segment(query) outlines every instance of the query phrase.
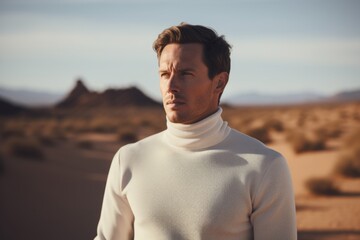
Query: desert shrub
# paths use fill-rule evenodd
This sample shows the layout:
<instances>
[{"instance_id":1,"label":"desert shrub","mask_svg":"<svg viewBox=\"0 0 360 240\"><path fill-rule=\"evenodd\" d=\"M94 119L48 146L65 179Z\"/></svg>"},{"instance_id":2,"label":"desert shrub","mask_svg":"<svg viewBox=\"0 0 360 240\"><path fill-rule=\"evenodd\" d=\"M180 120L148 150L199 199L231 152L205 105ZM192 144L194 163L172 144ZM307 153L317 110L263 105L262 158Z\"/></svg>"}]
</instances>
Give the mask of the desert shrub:
<instances>
[{"instance_id":1,"label":"desert shrub","mask_svg":"<svg viewBox=\"0 0 360 240\"><path fill-rule=\"evenodd\" d=\"M69 139L68 138L65 132L66 131L64 131L60 129L54 129L53 133L52 131L51 133L51 137L55 140L65 141Z\"/></svg>"},{"instance_id":2,"label":"desert shrub","mask_svg":"<svg viewBox=\"0 0 360 240\"><path fill-rule=\"evenodd\" d=\"M360 129L358 129L345 141L344 148L341 153L338 161L336 166L335 167L335 172L340 174L341 175L349 177L360 177Z\"/></svg>"},{"instance_id":3,"label":"desert shrub","mask_svg":"<svg viewBox=\"0 0 360 240\"><path fill-rule=\"evenodd\" d=\"M37 140L37 142L43 146L47 146L47 147L56 145L56 140L60 140L61 138L58 133L60 132L59 128L56 126L56 122L51 120L44 120L36 122L35 120L29 125L31 125L28 129L26 137L27 136Z\"/></svg>"},{"instance_id":4,"label":"desert shrub","mask_svg":"<svg viewBox=\"0 0 360 240\"><path fill-rule=\"evenodd\" d=\"M314 123L317 123L319 121L319 117L315 114L314 114L310 116L309 119L310 120Z\"/></svg>"},{"instance_id":5,"label":"desert shrub","mask_svg":"<svg viewBox=\"0 0 360 240\"><path fill-rule=\"evenodd\" d=\"M236 117L232 117L228 119L223 118L225 119L224 120L228 122L231 127L240 131L242 131L243 127L243 123L242 123L241 119L240 119Z\"/></svg>"},{"instance_id":6,"label":"desert shrub","mask_svg":"<svg viewBox=\"0 0 360 240\"><path fill-rule=\"evenodd\" d=\"M304 133L299 131L293 131L288 134L287 139L291 144L293 148L293 149L296 153L300 153L308 151L315 151L324 150L326 147L326 143L324 139L322 138L311 138Z\"/></svg>"},{"instance_id":7,"label":"desert shrub","mask_svg":"<svg viewBox=\"0 0 360 240\"><path fill-rule=\"evenodd\" d=\"M118 136L119 141L126 143L130 143L138 141L138 139L137 135L134 131L128 130L121 130L123 131L119 131Z\"/></svg>"},{"instance_id":8,"label":"desert shrub","mask_svg":"<svg viewBox=\"0 0 360 240\"><path fill-rule=\"evenodd\" d=\"M331 178L311 178L306 181L305 184L308 190L312 193L318 195L335 195L340 193L340 191L338 187Z\"/></svg>"},{"instance_id":9,"label":"desert shrub","mask_svg":"<svg viewBox=\"0 0 360 240\"><path fill-rule=\"evenodd\" d=\"M52 138L49 136L41 135L37 137L38 140L41 145L46 146L55 146L55 142L53 138Z\"/></svg>"},{"instance_id":10,"label":"desert shrub","mask_svg":"<svg viewBox=\"0 0 360 240\"><path fill-rule=\"evenodd\" d=\"M264 143L268 143L271 142L271 138L270 138L268 129L263 127L253 127L255 128L251 128L245 131L246 134L250 136L255 138Z\"/></svg>"},{"instance_id":11,"label":"desert shrub","mask_svg":"<svg viewBox=\"0 0 360 240\"><path fill-rule=\"evenodd\" d=\"M353 120L358 121L360 120L360 113L358 112L354 112L353 115Z\"/></svg>"},{"instance_id":12,"label":"desert shrub","mask_svg":"<svg viewBox=\"0 0 360 240\"><path fill-rule=\"evenodd\" d=\"M328 137L333 138L333 139L341 137L344 132L342 128L336 127L338 128L329 128L328 131Z\"/></svg>"},{"instance_id":13,"label":"desert shrub","mask_svg":"<svg viewBox=\"0 0 360 240\"><path fill-rule=\"evenodd\" d=\"M0 174L1 176L4 172L5 170L5 166L4 162L3 157L0 153Z\"/></svg>"},{"instance_id":14,"label":"desert shrub","mask_svg":"<svg viewBox=\"0 0 360 240\"><path fill-rule=\"evenodd\" d=\"M93 142L89 140L80 140L77 142L77 146L83 149L92 149L94 146Z\"/></svg>"},{"instance_id":15,"label":"desert shrub","mask_svg":"<svg viewBox=\"0 0 360 240\"><path fill-rule=\"evenodd\" d=\"M274 130L278 132L283 132L284 130L284 126L283 124L280 120L276 119L271 119L267 121L266 121L264 125L264 128L271 129L269 130Z\"/></svg>"},{"instance_id":16,"label":"desert shrub","mask_svg":"<svg viewBox=\"0 0 360 240\"><path fill-rule=\"evenodd\" d=\"M89 122L88 130L93 132L106 133L112 132L116 131L116 129L118 124L118 120L116 119L106 118L102 118L98 117Z\"/></svg>"},{"instance_id":17,"label":"desert shrub","mask_svg":"<svg viewBox=\"0 0 360 240\"><path fill-rule=\"evenodd\" d=\"M36 160L43 160L44 158L44 154L41 147L39 143L33 139L17 138L13 138L8 141L6 145L6 149L9 153L19 157Z\"/></svg>"},{"instance_id":18,"label":"desert shrub","mask_svg":"<svg viewBox=\"0 0 360 240\"><path fill-rule=\"evenodd\" d=\"M342 156L341 156L335 167L335 171L340 174L347 177L360 177L360 161L356 159L359 159L359 155L355 156L344 155Z\"/></svg>"},{"instance_id":19,"label":"desert shrub","mask_svg":"<svg viewBox=\"0 0 360 240\"><path fill-rule=\"evenodd\" d=\"M304 112L300 112L297 120L297 126L301 127L305 126L306 120L307 122L307 114Z\"/></svg>"},{"instance_id":20,"label":"desert shrub","mask_svg":"<svg viewBox=\"0 0 360 240\"><path fill-rule=\"evenodd\" d=\"M343 120L345 120L349 117L349 113L345 110L341 110L339 113L339 117Z\"/></svg>"},{"instance_id":21,"label":"desert shrub","mask_svg":"<svg viewBox=\"0 0 360 240\"><path fill-rule=\"evenodd\" d=\"M59 125L59 126L62 130L66 132L70 132L79 133L88 131L89 127L89 120L87 119L74 119L76 118L70 119L70 118L68 119L64 119Z\"/></svg>"},{"instance_id":22,"label":"desert shrub","mask_svg":"<svg viewBox=\"0 0 360 240\"><path fill-rule=\"evenodd\" d=\"M224 114L223 119L228 122L231 127L245 133L247 130L251 128L251 125L254 120L254 117L250 115L241 114L237 112L224 112Z\"/></svg>"},{"instance_id":23,"label":"desert shrub","mask_svg":"<svg viewBox=\"0 0 360 240\"><path fill-rule=\"evenodd\" d=\"M153 126L153 122L148 119L144 119L140 122L140 126L147 127L152 127Z\"/></svg>"},{"instance_id":24,"label":"desert shrub","mask_svg":"<svg viewBox=\"0 0 360 240\"><path fill-rule=\"evenodd\" d=\"M57 127L55 128L47 128L43 130L45 131L38 131L33 133L32 135L33 137L38 139L38 140L42 145L51 146L55 145L57 141L64 141L68 139L65 130L60 128L61 127Z\"/></svg>"},{"instance_id":25,"label":"desert shrub","mask_svg":"<svg viewBox=\"0 0 360 240\"><path fill-rule=\"evenodd\" d=\"M327 139L333 139L338 138L342 135L343 131L341 127L339 127L339 124L332 124L325 127L320 127L315 130L315 134L320 138Z\"/></svg>"},{"instance_id":26,"label":"desert shrub","mask_svg":"<svg viewBox=\"0 0 360 240\"><path fill-rule=\"evenodd\" d=\"M140 123L139 126L142 126L140 127L148 129L151 131L155 133L163 130L166 128L166 124L162 117L159 120L159 116L155 115L155 116L150 115L147 119L143 119Z\"/></svg>"},{"instance_id":27,"label":"desert shrub","mask_svg":"<svg viewBox=\"0 0 360 240\"><path fill-rule=\"evenodd\" d=\"M353 149L354 150L360 148L360 128L356 128L358 129L354 129L350 135L346 138L344 142L345 142L344 147L348 149L349 150Z\"/></svg>"},{"instance_id":28,"label":"desert shrub","mask_svg":"<svg viewBox=\"0 0 360 240\"><path fill-rule=\"evenodd\" d=\"M4 140L5 139L16 137L21 137L25 136L25 134L24 129L20 128L15 128L7 127L5 126L1 131L1 136Z\"/></svg>"}]
</instances>

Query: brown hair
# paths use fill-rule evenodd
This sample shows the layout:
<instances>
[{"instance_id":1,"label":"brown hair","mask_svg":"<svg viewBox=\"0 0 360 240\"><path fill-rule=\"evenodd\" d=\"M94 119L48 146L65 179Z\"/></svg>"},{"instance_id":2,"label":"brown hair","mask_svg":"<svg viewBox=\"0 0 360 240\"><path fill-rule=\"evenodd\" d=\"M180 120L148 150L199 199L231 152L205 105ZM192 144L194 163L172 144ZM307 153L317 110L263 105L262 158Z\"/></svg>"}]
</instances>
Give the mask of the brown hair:
<instances>
[{"instance_id":1,"label":"brown hair","mask_svg":"<svg viewBox=\"0 0 360 240\"><path fill-rule=\"evenodd\" d=\"M156 51L158 59L160 58L162 52L166 45L173 43L183 44L190 43L199 43L203 45L203 60L208 69L208 75L210 79L222 72L230 73L230 53L231 47L226 41L223 35L219 37L215 30L199 25L191 25L186 23L182 23L177 26L173 26L165 30L157 36L158 37L153 44L153 49Z\"/></svg>"}]
</instances>

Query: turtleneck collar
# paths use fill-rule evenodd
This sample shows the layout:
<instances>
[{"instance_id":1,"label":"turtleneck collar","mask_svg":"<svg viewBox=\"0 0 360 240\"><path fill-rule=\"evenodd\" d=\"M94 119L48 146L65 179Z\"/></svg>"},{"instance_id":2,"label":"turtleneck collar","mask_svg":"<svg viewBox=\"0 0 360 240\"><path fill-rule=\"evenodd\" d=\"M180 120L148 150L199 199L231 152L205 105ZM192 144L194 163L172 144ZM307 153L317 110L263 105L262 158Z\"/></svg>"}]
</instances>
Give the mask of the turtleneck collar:
<instances>
[{"instance_id":1,"label":"turtleneck collar","mask_svg":"<svg viewBox=\"0 0 360 240\"><path fill-rule=\"evenodd\" d=\"M172 123L167 118L167 129L164 134L166 142L171 145L181 148L191 150L197 150L207 148L217 144L224 140L229 134L231 129L228 126L227 122L223 121L221 114L223 109L219 107L217 111L213 114L202 120L193 124L188 124Z\"/></svg>"}]
</instances>

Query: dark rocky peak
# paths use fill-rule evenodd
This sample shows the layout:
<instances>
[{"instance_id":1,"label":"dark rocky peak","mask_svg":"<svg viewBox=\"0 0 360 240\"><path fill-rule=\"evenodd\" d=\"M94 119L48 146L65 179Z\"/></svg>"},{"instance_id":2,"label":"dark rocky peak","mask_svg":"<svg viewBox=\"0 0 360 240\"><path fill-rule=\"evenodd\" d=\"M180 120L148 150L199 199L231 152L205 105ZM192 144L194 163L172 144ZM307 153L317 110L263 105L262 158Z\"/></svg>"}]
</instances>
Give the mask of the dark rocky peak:
<instances>
[{"instance_id":1,"label":"dark rocky peak","mask_svg":"<svg viewBox=\"0 0 360 240\"><path fill-rule=\"evenodd\" d=\"M0 116L4 116L13 115L23 111L26 109L25 107L15 104L11 102L0 97Z\"/></svg>"},{"instance_id":2,"label":"dark rocky peak","mask_svg":"<svg viewBox=\"0 0 360 240\"><path fill-rule=\"evenodd\" d=\"M130 88L114 89L108 89L102 93L102 96L106 102L110 105L129 106L157 106L160 104L144 94L141 90L136 87L128 87Z\"/></svg>"},{"instance_id":3,"label":"dark rocky peak","mask_svg":"<svg viewBox=\"0 0 360 240\"><path fill-rule=\"evenodd\" d=\"M76 84L72 91L70 92L69 96L75 96L73 97L79 96L90 93L90 92L81 79L78 79L76 82Z\"/></svg>"},{"instance_id":4,"label":"dark rocky peak","mask_svg":"<svg viewBox=\"0 0 360 240\"><path fill-rule=\"evenodd\" d=\"M98 107L105 108L110 107L145 106L160 106L162 105L144 94L141 90L136 87L132 87L119 89L110 88L101 93L93 91L89 91L81 79L78 79L75 86L65 99L56 105L57 108L68 108L87 109L91 108L93 109Z\"/></svg>"},{"instance_id":5,"label":"dark rocky peak","mask_svg":"<svg viewBox=\"0 0 360 240\"><path fill-rule=\"evenodd\" d=\"M63 107L71 107L77 104L77 103L81 97L89 94L90 92L83 82L82 79L78 79L76 82L75 86L65 98L59 103L55 106L62 108Z\"/></svg>"}]
</instances>

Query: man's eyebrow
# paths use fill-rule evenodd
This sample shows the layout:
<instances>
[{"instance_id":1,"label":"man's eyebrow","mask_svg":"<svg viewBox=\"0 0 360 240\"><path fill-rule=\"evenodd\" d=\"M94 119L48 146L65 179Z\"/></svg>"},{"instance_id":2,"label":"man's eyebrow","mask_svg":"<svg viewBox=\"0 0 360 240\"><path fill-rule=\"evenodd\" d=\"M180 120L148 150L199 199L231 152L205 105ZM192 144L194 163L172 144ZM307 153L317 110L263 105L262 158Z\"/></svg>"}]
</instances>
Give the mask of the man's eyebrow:
<instances>
[{"instance_id":1,"label":"man's eyebrow","mask_svg":"<svg viewBox=\"0 0 360 240\"><path fill-rule=\"evenodd\" d=\"M194 72L195 70L195 68L187 67L189 68L183 68L175 69L176 72ZM170 70L163 68L165 69L159 69L158 73L159 72L160 73L164 72L168 72Z\"/></svg>"},{"instance_id":2,"label":"man's eyebrow","mask_svg":"<svg viewBox=\"0 0 360 240\"><path fill-rule=\"evenodd\" d=\"M187 68L182 68L177 70L177 71L186 72L191 72L196 70L193 68L189 68L191 67Z\"/></svg>"}]
</instances>

